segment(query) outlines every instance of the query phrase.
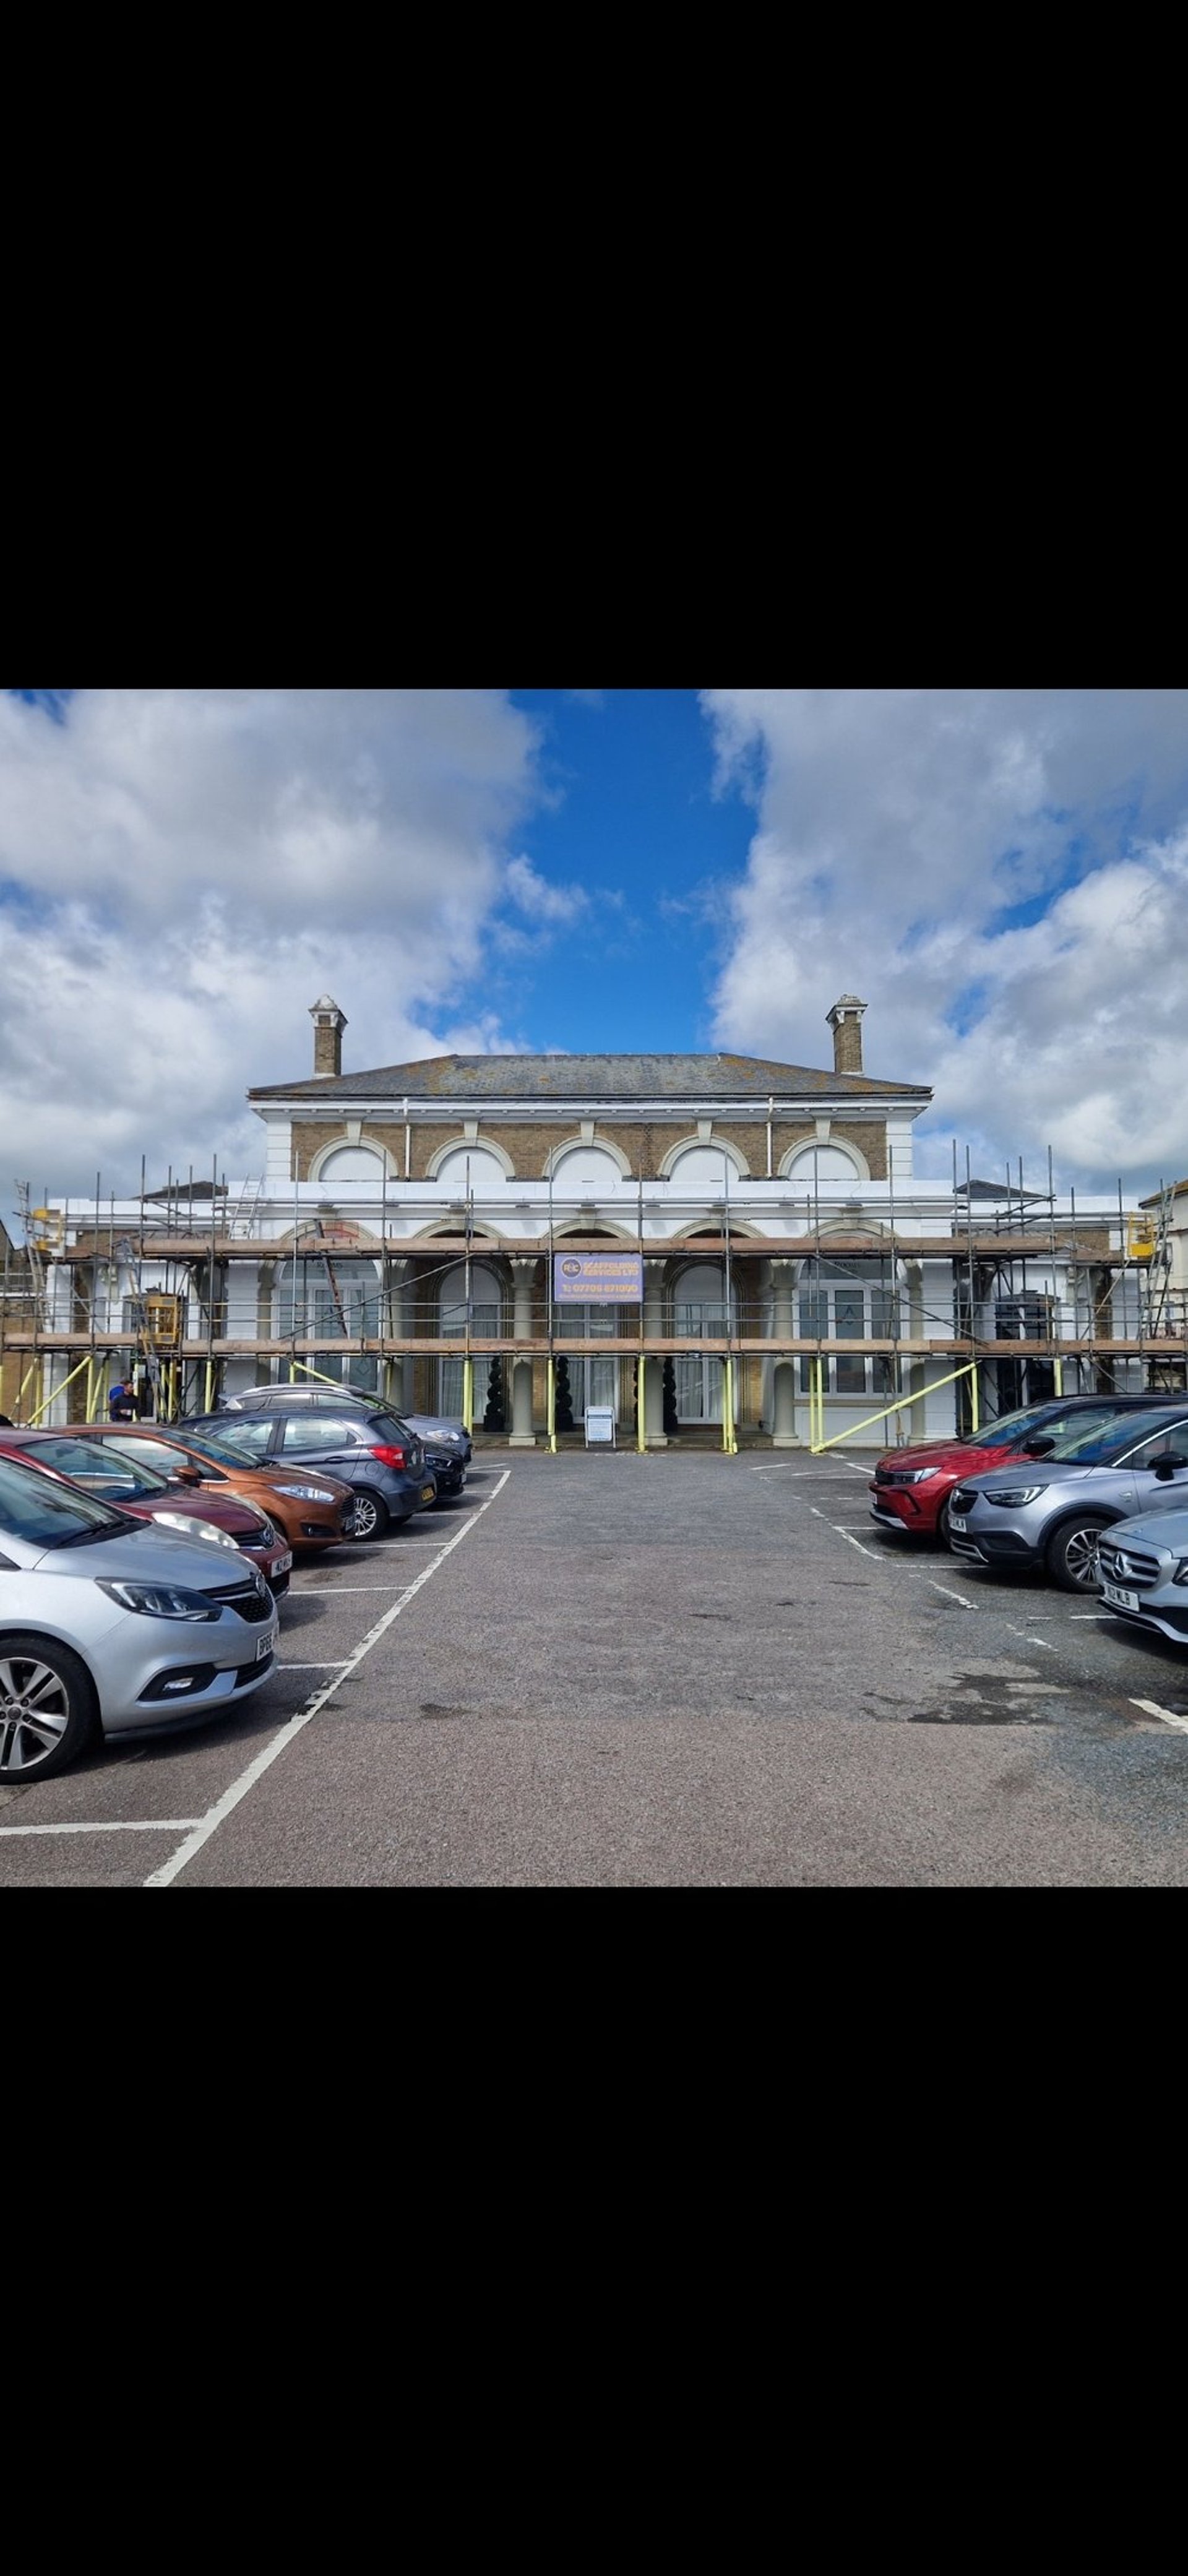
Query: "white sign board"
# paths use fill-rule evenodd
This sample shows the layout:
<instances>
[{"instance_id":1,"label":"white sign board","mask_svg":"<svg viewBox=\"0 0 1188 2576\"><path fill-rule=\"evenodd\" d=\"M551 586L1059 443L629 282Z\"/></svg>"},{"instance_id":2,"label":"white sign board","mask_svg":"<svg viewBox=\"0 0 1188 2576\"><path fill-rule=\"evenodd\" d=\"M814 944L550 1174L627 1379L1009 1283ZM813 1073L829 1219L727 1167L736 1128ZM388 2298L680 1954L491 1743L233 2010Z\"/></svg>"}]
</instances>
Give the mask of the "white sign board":
<instances>
[{"instance_id":1,"label":"white sign board","mask_svg":"<svg viewBox=\"0 0 1188 2576\"><path fill-rule=\"evenodd\" d=\"M584 1418L586 1445L607 1444L614 1446L615 1436L615 1415L613 1406L587 1407Z\"/></svg>"}]
</instances>

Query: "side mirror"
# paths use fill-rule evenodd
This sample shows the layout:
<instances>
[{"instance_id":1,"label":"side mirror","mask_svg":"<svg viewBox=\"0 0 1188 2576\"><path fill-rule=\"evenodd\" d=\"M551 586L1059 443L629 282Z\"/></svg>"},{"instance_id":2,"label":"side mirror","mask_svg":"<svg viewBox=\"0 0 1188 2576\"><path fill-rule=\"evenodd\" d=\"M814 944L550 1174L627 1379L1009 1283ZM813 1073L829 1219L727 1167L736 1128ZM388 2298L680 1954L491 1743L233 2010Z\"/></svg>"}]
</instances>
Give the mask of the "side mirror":
<instances>
[{"instance_id":1,"label":"side mirror","mask_svg":"<svg viewBox=\"0 0 1188 2576\"><path fill-rule=\"evenodd\" d=\"M1053 1453L1056 1444L1054 1438L1049 1436L1038 1435L1023 1443L1023 1454L1031 1457L1042 1458L1049 1456Z\"/></svg>"},{"instance_id":2,"label":"side mirror","mask_svg":"<svg viewBox=\"0 0 1188 2576\"><path fill-rule=\"evenodd\" d=\"M192 1464L187 1464L176 1469L175 1481L194 1487L199 1487L204 1481L203 1470Z\"/></svg>"},{"instance_id":3,"label":"side mirror","mask_svg":"<svg viewBox=\"0 0 1188 2576\"><path fill-rule=\"evenodd\" d=\"M1188 1457L1173 1451L1166 1451L1159 1454L1148 1463L1158 1481L1171 1481L1179 1470L1188 1466Z\"/></svg>"}]
</instances>

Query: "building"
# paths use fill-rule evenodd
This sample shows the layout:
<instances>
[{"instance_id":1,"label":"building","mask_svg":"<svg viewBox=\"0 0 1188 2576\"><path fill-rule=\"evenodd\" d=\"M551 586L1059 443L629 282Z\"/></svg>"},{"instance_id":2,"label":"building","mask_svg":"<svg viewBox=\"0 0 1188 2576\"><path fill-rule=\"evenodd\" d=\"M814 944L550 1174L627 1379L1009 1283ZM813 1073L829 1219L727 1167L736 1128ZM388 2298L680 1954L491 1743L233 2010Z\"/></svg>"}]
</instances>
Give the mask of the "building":
<instances>
[{"instance_id":1,"label":"building","mask_svg":"<svg viewBox=\"0 0 1188 2576\"><path fill-rule=\"evenodd\" d=\"M618 1438L657 1448L671 1438L794 1445L861 1434L866 1445L922 1436L1074 1386L1163 1384L1183 1360L1184 1302L1156 1311L1155 1221L1118 1200L1072 1198L959 1175L956 1146L951 1183L915 1177L912 1137L931 1090L869 1075L863 1065L864 1002L847 993L828 1012L834 1064L824 1071L738 1055L448 1056L353 1073L341 1069L345 1014L328 994L314 1003L314 1073L250 1091L262 1132L262 1170L247 1181L181 1179L118 1202L57 1200L41 1212L31 1285L4 1306L5 1358L44 1420L98 1412L111 1378L137 1366L157 1411L206 1410L217 1392L308 1369L375 1389L398 1408L461 1414L524 1445L557 1437L594 1407L612 1416Z\"/></svg>"}]
</instances>

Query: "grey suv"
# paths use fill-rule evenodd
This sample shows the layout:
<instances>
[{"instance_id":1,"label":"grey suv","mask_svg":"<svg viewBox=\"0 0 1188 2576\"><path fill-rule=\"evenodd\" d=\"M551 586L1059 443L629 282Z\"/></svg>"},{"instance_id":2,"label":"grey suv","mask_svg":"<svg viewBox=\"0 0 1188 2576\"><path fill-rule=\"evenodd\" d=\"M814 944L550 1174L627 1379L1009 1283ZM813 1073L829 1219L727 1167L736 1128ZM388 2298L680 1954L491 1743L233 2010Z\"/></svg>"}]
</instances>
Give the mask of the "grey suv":
<instances>
[{"instance_id":1,"label":"grey suv","mask_svg":"<svg viewBox=\"0 0 1188 2576\"><path fill-rule=\"evenodd\" d=\"M1095 1593L1098 1582L1098 1534L1113 1522L1182 1505L1188 1500L1188 1407L1163 1405L1080 1436L1069 1435L1052 1444L1037 1435L1014 1463L962 1481L950 1496L949 1541L953 1553L999 1570L1043 1568L1062 1589Z\"/></svg>"},{"instance_id":2,"label":"grey suv","mask_svg":"<svg viewBox=\"0 0 1188 2576\"><path fill-rule=\"evenodd\" d=\"M333 1411L360 1404L372 1412L380 1401L374 1390L365 1390L345 1383L340 1387L316 1382L255 1387L221 1398L220 1412L249 1413L289 1410ZM448 1467L460 1460L463 1467L469 1464L473 1453L472 1439L461 1419L404 1411L399 1417L423 1442L436 1473L440 1464Z\"/></svg>"},{"instance_id":3,"label":"grey suv","mask_svg":"<svg viewBox=\"0 0 1188 2576\"><path fill-rule=\"evenodd\" d=\"M377 1405L372 1411L356 1403L331 1412L313 1408L196 1416L182 1428L209 1430L216 1425L220 1443L252 1465L312 1466L351 1485L355 1496L354 1533L356 1539L379 1538L388 1527L436 1501L436 1483L422 1445L403 1420Z\"/></svg>"}]
</instances>

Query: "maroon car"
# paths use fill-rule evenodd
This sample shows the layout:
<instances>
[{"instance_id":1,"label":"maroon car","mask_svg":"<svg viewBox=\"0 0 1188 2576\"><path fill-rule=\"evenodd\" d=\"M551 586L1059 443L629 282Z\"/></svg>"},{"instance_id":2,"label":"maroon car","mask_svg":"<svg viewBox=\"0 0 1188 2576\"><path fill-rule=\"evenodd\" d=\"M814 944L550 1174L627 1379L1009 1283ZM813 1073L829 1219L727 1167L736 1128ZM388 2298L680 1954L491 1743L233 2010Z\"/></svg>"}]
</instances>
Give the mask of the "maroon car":
<instances>
[{"instance_id":1,"label":"maroon car","mask_svg":"<svg viewBox=\"0 0 1188 2576\"><path fill-rule=\"evenodd\" d=\"M264 1513L254 1505L230 1494L222 1495L170 1479L144 1463L108 1452L102 1445L73 1437L68 1429L0 1428L0 1452L16 1455L62 1481L79 1487L139 1519L148 1519L183 1536L247 1556L264 1575L274 1598L288 1590L293 1553Z\"/></svg>"}]
</instances>

